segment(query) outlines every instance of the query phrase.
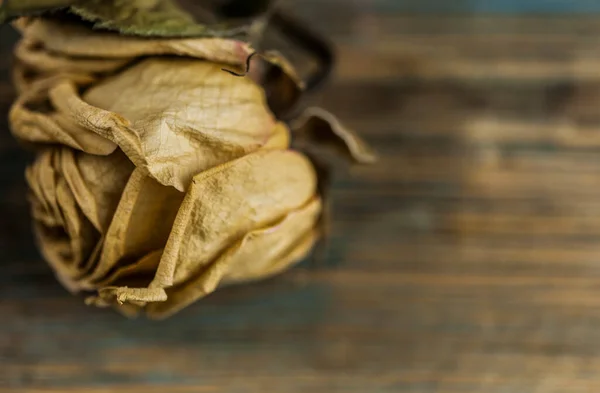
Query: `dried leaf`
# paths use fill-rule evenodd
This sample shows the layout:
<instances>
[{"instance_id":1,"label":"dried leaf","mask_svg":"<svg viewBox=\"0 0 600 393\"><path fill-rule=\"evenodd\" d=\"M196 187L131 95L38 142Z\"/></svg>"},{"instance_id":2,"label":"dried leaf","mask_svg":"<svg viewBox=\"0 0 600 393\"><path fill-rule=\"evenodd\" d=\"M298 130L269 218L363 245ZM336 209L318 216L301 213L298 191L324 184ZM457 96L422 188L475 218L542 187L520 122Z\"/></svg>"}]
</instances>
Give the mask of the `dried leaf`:
<instances>
[{"instance_id":1,"label":"dried leaf","mask_svg":"<svg viewBox=\"0 0 600 393\"><path fill-rule=\"evenodd\" d=\"M67 7L75 3L77 0L0 0L0 25L12 19L28 15L37 15L58 10L62 8Z\"/></svg>"},{"instance_id":2,"label":"dried leaf","mask_svg":"<svg viewBox=\"0 0 600 393\"><path fill-rule=\"evenodd\" d=\"M207 24L199 23L173 0L8 0L0 3L0 24L15 18L32 15L56 17L58 15L65 19L69 18L68 14L61 15L59 11L67 11L89 24L95 29L109 30L124 35L128 35L148 37L235 37L246 40L252 23L241 24L221 23Z\"/></svg>"},{"instance_id":3,"label":"dried leaf","mask_svg":"<svg viewBox=\"0 0 600 393\"><path fill-rule=\"evenodd\" d=\"M197 23L192 16L179 7L175 1L171 0L86 0L80 4L71 7L71 11L86 20L94 23L94 28L110 29L126 35L155 36L163 37L172 36L181 37L185 36L204 37L237 37L244 38L248 30L248 26L232 26L225 24L206 25Z\"/></svg>"}]
</instances>

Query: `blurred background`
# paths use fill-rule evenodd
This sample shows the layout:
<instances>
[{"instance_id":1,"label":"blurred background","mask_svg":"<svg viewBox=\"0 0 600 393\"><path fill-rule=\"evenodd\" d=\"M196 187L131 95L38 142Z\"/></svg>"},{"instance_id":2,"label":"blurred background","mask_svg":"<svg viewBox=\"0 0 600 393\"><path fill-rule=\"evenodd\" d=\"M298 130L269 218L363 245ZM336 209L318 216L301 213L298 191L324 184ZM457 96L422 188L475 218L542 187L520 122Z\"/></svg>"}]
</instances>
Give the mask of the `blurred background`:
<instances>
[{"instance_id":1,"label":"blurred background","mask_svg":"<svg viewBox=\"0 0 600 393\"><path fill-rule=\"evenodd\" d=\"M10 82L11 48L18 36L9 26L0 27L0 392L299 392L537 393L600 392L600 112L600 0L281 0L278 4L331 40L339 56L334 77L313 100L334 112L366 138L380 152L381 162L371 167L351 167L335 162L332 234L319 264L306 263L270 281L222 290L166 321L127 320L111 311L88 308L64 290L34 249L22 170L30 158L9 135L6 115L14 95Z\"/></svg>"}]
</instances>

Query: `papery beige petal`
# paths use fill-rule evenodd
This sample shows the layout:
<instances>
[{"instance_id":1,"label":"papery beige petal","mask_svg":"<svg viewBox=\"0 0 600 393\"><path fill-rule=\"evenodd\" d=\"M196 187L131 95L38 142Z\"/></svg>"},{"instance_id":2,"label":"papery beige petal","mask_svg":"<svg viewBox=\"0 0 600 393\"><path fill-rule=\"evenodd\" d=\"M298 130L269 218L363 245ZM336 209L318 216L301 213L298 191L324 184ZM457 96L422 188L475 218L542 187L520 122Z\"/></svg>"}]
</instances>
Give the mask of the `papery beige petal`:
<instances>
[{"instance_id":1,"label":"papery beige petal","mask_svg":"<svg viewBox=\"0 0 600 393\"><path fill-rule=\"evenodd\" d=\"M77 93L72 81L68 82L58 77L48 78L29 85L28 90L17 99L11 108L9 115L11 130L16 138L35 143L53 144L58 143L93 154L106 155L111 153L115 150L117 145L113 142L83 127L65 114L60 112L56 105L56 94L48 93L48 91L54 91L56 87L65 84L73 87L69 89L64 89L58 94L65 94L60 96L60 100L77 100ZM29 109L33 106L39 109Z\"/></svg>"},{"instance_id":2,"label":"papery beige petal","mask_svg":"<svg viewBox=\"0 0 600 393\"><path fill-rule=\"evenodd\" d=\"M205 59L215 62L231 64L244 64L247 58L253 51L246 43L235 40L219 38L177 38L169 39L123 36L115 33L88 29L80 25L73 24L44 19L35 19L26 25L19 26L21 32L26 39L42 43L47 50L69 56L80 57L100 57L108 59L123 58L130 58L154 55L177 55Z\"/></svg>"},{"instance_id":3,"label":"papery beige petal","mask_svg":"<svg viewBox=\"0 0 600 393\"><path fill-rule=\"evenodd\" d=\"M87 218L100 233L106 233L115 213L125 187L134 169L133 165L121 151L118 150L108 156L99 156L77 152L62 155L64 167L70 166L77 170L63 171L63 175L80 208Z\"/></svg>"},{"instance_id":4,"label":"papery beige petal","mask_svg":"<svg viewBox=\"0 0 600 393\"><path fill-rule=\"evenodd\" d=\"M78 274L77 269L74 265L71 256L71 244L65 229L65 221L57 200L57 178L53 156L60 153L54 150L49 149L41 152L36 161L26 169L26 178L30 191L30 199L34 224L34 231L38 245L44 258L53 268L57 277L66 288L75 293L78 289L74 279Z\"/></svg>"},{"instance_id":5,"label":"papery beige petal","mask_svg":"<svg viewBox=\"0 0 600 393\"><path fill-rule=\"evenodd\" d=\"M322 204L320 198L315 198L302 208L291 212L279 222L269 227L252 231L243 238L239 245L239 249L228 256L230 260L225 264L229 266L223 277L223 284L249 281L272 275L285 267L280 264L282 256L285 256L300 243L305 241L305 237L314 232L317 223L322 209ZM218 260L224 260L223 256Z\"/></svg>"},{"instance_id":6,"label":"papery beige petal","mask_svg":"<svg viewBox=\"0 0 600 393\"><path fill-rule=\"evenodd\" d=\"M87 73L63 72L62 71L44 74L26 66L20 62L16 60L13 70L13 81L20 100L26 105L32 106L47 101L49 89L62 81L69 81L79 88L84 88L89 85L98 80L98 76Z\"/></svg>"},{"instance_id":7,"label":"papery beige petal","mask_svg":"<svg viewBox=\"0 0 600 393\"><path fill-rule=\"evenodd\" d=\"M117 268L108 276L94 283L98 287L104 287L118 284L134 276L141 277L149 277L146 287L150 283L159 264L163 252L162 248L149 253L134 263Z\"/></svg>"},{"instance_id":8,"label":"papery beige petal","mask_svg":"<svg viewBox=\"0 0 600 393\"><path fill-rule=\"evenodd\" d=\"M56 201L56 176L53 164L53 156L54 152L51 148L41 152L33 164L27 167L25 172L25 176L30 192L30 202L32 205L32 217L47 226L63 226L64 222Z\"/></svg>"},{"instance_id":9,"label":"papery beige petal","mask_svg":"<svg viewBox=\"0 0 600 393\"><path fill-rule=\"evenodd\" d=\"M63 23L45 19L33 19L28 24L22 23L20 28L25 40L43 45L46 51L61 54L61 56L77 58L83 61L87 58L101 58L104 64L95 66L101 68L115 59L127 62L138 57L164 55L173 55L205 60L213 62L243 67L249 56L255 52L247 43L231 39L215 38L164 38L156 39L120 36L110 32L90 30L79 25ZM277 116L283 115L296 104L304 89L304 84L292 65L282 55L275 51L267 51L256 58L250 71L250 75L260 82L267 92L271 109Z\"/></svg>"},{"instance_id":10,"label":"papery beige petal","mask_svg":"<svg viewBox=\"0 0 600 393\"><path fill-rule=\"evenodd\" d=\"M319 236L318 231L313 230L303 236L297 244L284 255L274 261L269 261L270 265L266 269L255 276L250 276L238 281L227 281L223 279L222 286L266 278L280 273L307 257ZM167 290L168 294L167 302L149 303L146 308L146 314L150 319L159 320L165 319L170 317L190 304L208 294L201 291L179 292L175 288L171 291ZM202 280L215 280L210 274L205 277L201 277L197 283L202 288ZM189 289L193 287L185 287Z\"/></svg>"},{"instance_id":11,"label":"papery beige petal","mask_svg":"<svg viewBox=\"0 0 600 393\"><path fill-rule=\"evenodd\" d=\"M99 74L113 72L133 60L132 58L126 58L108 59L100 57L91 57L87 58L66 56L59 53L49 51L45 49L42 42L31 40L24 38L16 44L14 51L15 58L32 72L43 74L70 73L76 73Z\"/></svg>"},{"instance_id":12,"label":"papery beige petal","mask_svg":"<svg viewBox=\"0 0 600 393\"><path fill-rule=\"evenodd\" d=\"M93 156L65 147L57 147L43 150L37 159L26 171L26 176L31 192L31 203L36 235L42 254L68 288L74 291L91 288L84 279L88 271L97 262L104 232L108 229L125 183L133 170L133 166L122 153L118 151L108 156Z\"/></svg>"},{"instance_id":13,"label":"papery beige petal","mask_svg":"<svg viewBox=\"0 0 600 393\"><path fill-rule=\"evenodd\" d=\"M86 218L80 209L74 196L64 178L60 178L57 185L57 200L65 221L64 229L70 240L70 251L67 258L64 258L68 255L62 255L56 256L57 260L62 259L64 263L72 264L78 270L91 254L100 236L93 226ZM67 167L62 170L69 171L73 169Z\"/></svg>"},{"instance_id":14,"label":"papery beige petal","mask_svg":"<svg viewBox=\"0 0 600 393\"><path fill-rule=\"evenodd\" d=\"M290 151L261 151L207 171L196 176L180 208L154 280L151 286L165 288L179 284L191 276L197 274L231 243L244 234L256 228L263 227L279 219L288 212L305 204L315 194L316 178L310 162L301 155Z\"/></svg>"},{"instance_id":15,"label":"papery beige petal","mask_svg":"<svg viewBox=\"0 0 600 393\"><path fill-rule=\"evenodd\" d=\"M67 148L59 148L45 151L36 162L30 166L27 172L27 179L33 192L33 215L36 222L34 227L38 243L44 256L71 290L77 289L76 281L80 275L82 265L84 265L98 242L99 234L82 212L63 175L77 170L72 161L62 157L70 155L74 152ZM54 221L40 218L37 208L46 206L45 217L53 215L58 218Z\"/></svg>"},{"instance_id":16,"label":"papery beige petal","mask_svg":"<svg viewBox=\"0 0 600 393\"><path fill-rule=\"evenodd\" d=\"M290 144L290 133L288 128L284 122L278 122L274 129L272 134L268 141L263 145L262 149L285 150L289 148Z\"/></svg>"},{"instance_id":17,"label":"papery beige petal","mask_svg":"<svg viewBox=\"0 0 600 393\"><path fill-rule=\"evenodd\" d=\"M79 271L77 283L78 287L82 290L91 291L98 289L95 286L88 282L87 278L91 273L95 267L98 263L104 243L104 234L100 234L100 236L95 246L90 255L84 263L80 266Z\"/></svg>"},{"instance_id":18,"label":"papery beige petal","mask_svg":"<svg viewBox=\"0 0 600 393\"><path fill-rule=\"evenodd\" d=\"M302 237L295 247L278 260L260 272L255 272L256 276L247 276L242 279L235 281L226 281L227 284L246 282L246 281L251 280L264 279L281 273L307 257L315 245L321 234L319 229L313 229Z\"/></svg>"},{"instance_id":19,"label":"papery beige petal","mask_svg":"<svg viewBox=\"0 0 600 393\"><path fill-rule=\"evenodd\" d=\"M171 187L164 186L144 174L140 169L135 169L125 187L120 201L105 237L105 243L100 260L93 273L87 278L90 282L106 280L106 275L112 274L117 269L124 267L120 262L126 261L130 263L165 245L184 194Z\"/></svg>"},{"instance_id":20,"label":"papery beige petal","mask_svg":"<svg viewBox=\"0 0 600 393\"><path fill-rule=\"evenodd\" d=\"M275 121L267 108L262 90L247 78L236 77L222 71L219 64L180 59L149 59L90 89L84 96L88 108L76 102L68 103L73 114L86 126L118 144L138 167L143 168L162 184L172 186L183 192L195 174L244 155L263 146L274 133ZM94 107L111 111L112 115Z\"/></svg>"},{"instance_id":21,"label":"papery beige petal","mask_svg":"<svg viewBox=\"0 0 600 393\"><path fill-rule=\"evenodd\" d=\"M323 109L315 107L312 107L305 110L302 115L292 122L291 127L294 133L300 138L307 138L310 142L322 144L332 144L337 147L344 149L356 162L365 164L375 162L377 157L373 150L356 134L347 128L332 114Z\"/></svg>"},{"instance_id":22,"label":"papery beige petal","mask_svg":"<svg viewBox=\"0 0 600 393\"><path fill-rule=\"evenodd\" d=\"M148 315L153 318L164 318L176 312L200 298L214 291L223 279L226 283L249 281L269 276L287 268L292 264L302 258L307 250L306 237L311 235L320 211L320 203L319 199L313 199L308 205L290 213L274 224L260 229L251 231L229 248L203 271L182 285L167 290L167 300L161 303L148 305ZM300 245L302 253L296 252Z\"/></svg>"},{"instance_id":23,"label":"papery beige petal","mask_svg":"<svg viewBox=\"0 0 600 393\"><path fill-rule=\"evenodd\" d=\"M127 303L140 303L144 304L148 302L162 302L167 299L166 294L163 290L159 289L116 287L107 287L99 289L97 298L92 298L87 302L92 302L96 304L101 303L108 305L115 302L120 305Z\"/></svg>"}]
</instances>

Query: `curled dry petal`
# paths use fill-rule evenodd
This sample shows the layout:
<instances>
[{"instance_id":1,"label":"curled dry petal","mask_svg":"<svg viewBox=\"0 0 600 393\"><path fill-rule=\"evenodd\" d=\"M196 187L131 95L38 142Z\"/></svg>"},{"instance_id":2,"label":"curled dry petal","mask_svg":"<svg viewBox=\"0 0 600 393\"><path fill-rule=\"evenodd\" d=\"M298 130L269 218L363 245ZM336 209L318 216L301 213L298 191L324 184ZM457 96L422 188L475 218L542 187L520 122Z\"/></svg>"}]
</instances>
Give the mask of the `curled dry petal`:
<instances>
[{"instance_id":1,"label":"curled dry petal","mask_svg":"<svg viewBox=\"0 0 600 393\"><path fill-rule=\"evenodd\" d=\"M49 51L76 58L87 57L109 59L131 59L144 56L171 55L184 56L210 60L216 62L230 64L245 64L246 59L253 51L249 45L241 41L222 38L146 38L130 36L124 36L111 32L92 30L81 25L39 18L27 21L23 19L16 25L25 39L38 43Z\"/></svg>"},{"instance_id":2,"label":"curled dry petal","mask_svg":"<svg viewBox=\"0 0 600 393\"><path fill-rule=\"evenodd\" d=\"M81 25L66 23L45 19L27 19L23 18L16 23L24 37L21 57L31 60L32 56L47 57L48 63L55 67L60 63L68 62L73 64L64 64L60 71L74 70L81 71L93 60L98 61L95 72L106 72L113 71L138 58L144 56L173 55L201 59L236 67L245 67L247 60L255 52L247 43L231 39L217 38L148 38L121 36L111 32L90 30ZM273 112L278 116L293 108L304 89L304 84L292 65L282 55L275 51L268 51L254 58L250 72L250 76L264 86Z\"/></svg>"},{"instance_id":3,"label":"curled dry petal","mask_svg":"<svg viewBox=\"0 0 600 393\"><path fill-rule=\"evenodd\" d=\"M127 261L134 261L164 247L181 203L185 195L171 187L165 187L139 169L135 169L124 188L119 204L114 212L111 225L107 229L104 246L98 263L94 271L88 279L93 282L102 281L108 274L118 274L119 269L128 267Z\"/></svg>"},{"instance_id":4,"label":"curled dry petal","mask_svg":"<svg viewBox=\"0 0 600 393\"><path fill-rule=\"evenodd\" d=\"M183 59L148 59L92 88L84 95L84 101L96 108L102 108L111 112L110 122L105 121L107 116L89 117L84 105L73 109L73 114L90 129L119 145L138 167L143 168L162 184L173 186L181 191L185 190L195 174L244 155L261 147L269 140L275 128L275 120L267 108L262 90L249 79L236 77L224 72L220 64Z\"/></svg>"},{"instance_id":5,"label":"curled dry petal","mask_svg":"<svg viewBox=\"0 0 600 393\"><path fill-rule=\"evenodd\" d=\"M59 143L75 149L88 152L92 154L105 155L112 153L118 147L115 143L100 135L89 130L78 122L67 112L61 112L57 107L63 100L69 98L58 94L60 101L56 100L57 94L53 94L61 83L73 86L72 82L66 82L62 77L56 76L33 83L17 99L9 111L10 129L14 136L25 141L44 144ZM75 95L75 88L72 86L71 95Z\"/></svg>"},{"instance_id":6,"label":"curled dry petal","mask_svg":"<svg viewBox=\"0 0 600 393\"><path fill-rule=\"evenodd\" d=\"M180 209L152 286L165 288L183 282L186 277L211 261L235 237L254 228L264 226L276 220L290 210L303 205L316 193L316 178L310 162L299 154L289 151L263 151L250 155L197 175L184 200Z\"/></svg>"},{"instance_id":7,"label":"curled dry petal","mask_svg":"<svg viewBox=\"0 0 600 393\"><path fill-rule=\"evenodd\" d=\"M11 120L13 134L20 139L37 143L59 143L94 154L110 154L118 144L137 165L150 169L165 184L170 182L169 164L161 162L160 154L147 157L143 144L153 149L152 143L163 143L154 139L162 130L155 129L153 135L146 135L138 141L125 135L140 133L127 128L130 122L154 121L156 127L167 130L171 119L158 113L143 113L144 105L153 104L152 111L161 103L163 111L176 110L194 114L193 109L209 110L201 116L204 123L197 125L216 132L195 133L195 127L179 126L177 140L190 139L185 143L190 146L204 145L206 150L223 140L230 142L223 145L221 151L210 153L213 157L203 159L206 163L236 157L261 146L271 135L272 113L281 102L288 109L299 96L301 82L290 64L277 53L268 53L261 57L266 74L253 76L267 88L269 109L263 92L247 78L239 78L223 72L222 68L244 64L252 51L247 44L238 41L214 38L192 39L144 39L136 37L121 37L113 33L87 30L81 26L40 19L19 22L24 37L16 52L18 61L14 75L21 95L12 109ZM201 63L190 59L152 58L142 63L126 67L141 55L173 54L208 60ZM181 191L191 176L180 174L183 179L171 179ZM285 97L279 90L271 91L269 86L283 86L295 93ZM191 159L189 151L183 151L181 160ZM37 106L47 107L34 114L30 109ZM80 89L89 86L89 91L81 98ZM195 119L185 116L183 123L191 124ZM167 98L171 106L156 101ZM248 123L248 129L240 130L240 124ZM145 84L141 86L135 84L141 77ZM163 135L174 137L174 131ZM119 88L130 95L121 95ZM147 114L148 120L139 119ZM116 95L119 101L111 100Z\"/></svg>"},{"instance_id":8,"label":"curled dry petal","mask_svg":"<svg viewBox=\"0 0 600 393\"><path fill-rule=\"evenodd\" d=\"M153 318L161 319L169 316L202 297L214 291L218 286L266 278L279 273L298 261L304 258L313 246L318 234L314 227L320 213L320 199L313 199L306 205L289 213L278 222L269 226L251 231L221 254L211 265L189 279L183 285L166 290L167 298L164 302L153 303L148 306L148 315Z\"/></svg>"},{"instance_id":9,"label":"curled dry petal","mask_svg":"<svg viewBox=\"0 0 600 393\"><path fill-rule=\"evenodd\" d=\"M129 57L112 59L113 58L83 57L73 57L56 52L46 50L41 42L25 38L15 45L14 54L15 58L32 72L43 74L49 74L59 72L66 72L90 74L107 73L111 72L122 67L132 60Z\"/></svg>"},{"instance_id":10,"label":"curled dry petal","mask_svg":"<svg viewBox=\"0 0 600 393\"><path fill-rule=\"evenodd\" d=\"M376 161L377 157L373 150L355 133L346 127L331 113L321 108L314 107L310 107L303 112L299 117L292 122L291 127L298 138L307 138L310 142L320 144L332 144L335 148L345 150L348 155L358 163L369 164Z\"/></svg>"},{"instance_id":11,"label":"curled dry petal","mask_svg":"<svg viewBox=\"0 0 600 393\"><path fill-rule=\"evenodd\" d=\"M107 301L112 298L123 301L129 300L128 293L132 293L132 300L152 303L164 298L163 292L168 294L165 305L148 307L149 313L161 314L163 309L176 310L213 291L219 282L226 277L231 281L249 280L270 275L299 259L296 249L306 250L307 238L312 232L320 212L320 200L315 198L316 178L310 162L301 155L288 151L264 150L204 172L196 176L181 205L159 262L155 275L146 292L136 288L113 288L99 295ZM260 247L263 242L269 243L270 247Z\"/></svg>"},{"instance_id":12,"label":"curled dry petal","mask_svg":"<svg viewBox=\"0 0 600 393\"><path fill-rule=\"evenodd\" d=\"M77 152L66 147L48 149L41 152L34 164L27 169L26 178L31 191L30 198L35 225L36 237L45 258L52 266L63 283L72 290L84 289L79 281L86 273L86 269L93 265L98 246L111 221L124 186L133 169L131 162L119 151L107 156L98 156Z\"/></svg>"}]
</instances>

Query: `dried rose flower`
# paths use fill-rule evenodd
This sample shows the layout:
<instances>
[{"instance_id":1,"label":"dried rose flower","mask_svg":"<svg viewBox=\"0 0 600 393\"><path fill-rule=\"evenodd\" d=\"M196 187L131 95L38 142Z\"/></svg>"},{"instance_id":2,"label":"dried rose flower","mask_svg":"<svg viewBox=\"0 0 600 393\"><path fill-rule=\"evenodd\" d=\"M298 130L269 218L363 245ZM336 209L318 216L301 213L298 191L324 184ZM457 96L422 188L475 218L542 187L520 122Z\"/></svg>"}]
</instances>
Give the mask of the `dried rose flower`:
<instances>
[{"instance_id":1,"label":"dried rose flower","mask_svg":"<svg viewBox=\"0 0 600 393\"><path fill-rule=\"evenodd\" d=\"M164 318L215 290L218 286L263 278L280 272L305 257L318 237L323 202L317 186L319 178L309 159L290 149L290 129L274 115L261 85L249 77L237 77L222 70L244 65L252 50L245 42L222 38L140 38L89 29L84 26L37 18L17 21L23 37L16 49L15 81L19 94L10 114L11 129L16 138L35 147L39 156L26 172L37 239L42 252L63 284L72 291L96 291L86 302L100 306L112 306L129 315L143 310L151 318ZM311 109L292 124L309 140L333 140L359 162L370 162L375 158L364 143L322 109ZM280 70L280 82L301 91L302 87L291 66L282 58L272 53L262 59ZM315 124L326 127L315 134Z\"/></svg>"}]
</instances>

